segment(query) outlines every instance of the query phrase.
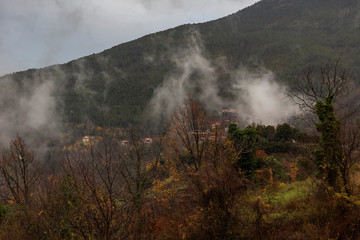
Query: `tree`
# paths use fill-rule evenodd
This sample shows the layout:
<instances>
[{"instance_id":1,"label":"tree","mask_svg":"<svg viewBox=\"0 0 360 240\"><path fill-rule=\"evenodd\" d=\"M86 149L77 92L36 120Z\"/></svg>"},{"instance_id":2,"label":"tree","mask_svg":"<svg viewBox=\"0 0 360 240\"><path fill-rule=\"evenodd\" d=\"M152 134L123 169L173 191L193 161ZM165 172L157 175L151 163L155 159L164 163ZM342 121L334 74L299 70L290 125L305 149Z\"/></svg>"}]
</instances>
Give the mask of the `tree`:
<instances>
[{"instance_id":1,"label":"tree","mask_svg":"<svg viewBox=\"0 0 360 240\"><path fill-rule=\"evenodd\" d=\"M63 222L70 225L76 235L84 238L107 239L113 239L117 237L127 237L126 233L131 221L126 217L132 214L126 211L129 201L124 193L125 185L121 178L121 160L118 153L119 149L119 143L113 138L104 135L98 137L87 144L82 144L68 147L66 159L63 164L63 170L65 174L61 187L61 193L64 200L66 214Z\"/></svg>"},{"instance_id":2,"label":"tree","mask_svg":"<svg viewBox=\"0 0 360 240\"><path fill-rule=\"evenodd\" d=\"M160 139L153 139L152 143L145 143L139 128L130 127L127 131L126 137L129 141L128 145L122 146L119 149L118 155L120 156L121 162L121 166L120 171L121 179L124 183L126 197L130 200L129 205L129 209L131 209L132 215L132 223L131 230L133 239L145 239L149 238L148 231L151 227L151 224L149 218L150 202L146 195L146 193L152 185L152 183L157 176L160 163L160 155L162 148Z\"/></svg>"},{"instance_id":3,"label":"tree","mask_svg":"<svg viewBox=\"0 0 360 240\"><path fill-rule=\"evenodd\" d=\"M255 172L258 166L255 156L255 150L257 150L257 145L259 141L259 136L255 128L251 126L249 126L242 130L238 128L237 124L230 124L228 132L228 137L233 143L235 148L239 154L236 166L243 172L248 176L252 176Z\"/></svg>"},{"instance_id":4,"label":"tree","mask_svg":"<svg viewBox=\"0 0 360 240\"><path fill-rule=\"evenodd\" d=\"M184 106L179 108L178 112L174 112L170 119L171 125L171 130L166 136L169 140L167 145L171 148L167 149L173 151L178 154L176 155L182 156L183 161L188 163L187 165L197 172L201 166L206 155L206 145L211 135L210 128L211 130L211 123L207 116L204 108L197 102L191 98L190 98Z\"/></svg>"},{"instance_id":5,"label":"tree","mask_svg":"<svg viewBox=\"0 0 360 240\"><path fill-rule=\"evenodd\" d=\"M344 188L346 193L350 195L350 188L348 178L350 169L355 163L354 155L360 144L359 132L353 129L358 129L358 125L354 119L354 108L347 111L343 111L339 117L340 113L336 111L335 106L341 106L343 110L344 108L339 101L349 94L349 89L351 82L347 72L341 65L339 60L335 62L325 64L319 67L311 66L305 69L300 77L295 78L292 99L300 106L313 112L318 117L318 122L315 124L317 131L321 133L319 148L314 151L315 155L315 162L320 174L328 185L338 192Z\"/></svg>"},{"instance_id":6,"label":"tree","mask_svg":"<svg viewBox=\"0 0 360 240\"><path fill-rule=\"evenodd\" d=\"M291 95L292 100L302 108L310 110L315 111L315 104L318 100L323 101L327 98L331 96L331 103L335 103L345 95L348 91L351 83L348 74L347 70L340 65L340 60L336 60L338 61L326 63L319 66L311 65L307 67L299 74L293 78Z\"/></svg>"},{"instance_id":7,"label":"tree","mask_svg":"<svg viewBox=\"0 0 360 240\"><path fill-rule=\"evenodd\" d=\"M18 135L15 139L10 142L10 149L8 153L2 155L0 165L0 174L2 179L6 186L6 187L10 194L10 196L6 196L9 200L16 201L14 203L28 205L31 201L31 195L33 194L40 176L40 172L41 168L39 164L35 159L35 153L29 150L23 138Z\"/></svg>"},{"instance_id":8,"label":"tree","mask_svg":"<svg viewBox=\"0 0 360 240\"><path fill-rule=\"evenodd\" d=\"M338 185L339 165L343 156L341 149L340 128L340 121L336 117L334 111L334 107L332 103L332 96L328 96L323 103L323 100L318 100L315 105L315 112L319 119L319 122L316 123L316 129L321 133L320 144L319 149L315 149L316 159L316 165L318 169L324 172L325 178L329 185L338 191L340 186Z\"/></svg>"},{"instance_id":9,"label":"tree","mask_svg":"<svg viewBox=\"0 0 360 240\"><path fill-rule=\"evenodd\" d=\"M258 125L256 128L257 131L260 136L265 139L269 141L274 141L275 137L276 131L275 127L270 125L267 126L263 125Z\"/></svg>"},{"instance_id":10,"label":"tree","mask_svg":"<svg viewBox=\"0 0 360 240\"><path fill-rule=\"evenodd\" d=\"M147 233L150 228L145 207L148 207L146 199L146 192L151 186L158 163L156 156L160 149L154 144L146 144L137 128L129 128L127 136L128 144L122 146L121 141L114 132L107 132L107 129L98 128L97 136L86 144L81 143L67 148L67 157L63 164L64 176L61 190L64 200L66 214L63 219L77 235L83 238L108 239L148 239Z\"/></svg>"},{"instance_id":11,"label":"tree","mask_svg":"<svg viewBox=\"0 0 360 240\"><path fill-rule=\"evenodd\" d=\"M232 144L224 138L224 129L209 117L203 107L193 99L189 99L186 104L171 116L171 124L168 132L164 139L164 149L165 167L168 174L167 179L158 182L154 187L157 197L162 204L162 209L169 209L170 212L166 222L175 222L174 231L180 232L172 238L198 239L231 239L233 235L232 228L237 216L233 210L244 187L244 180L243 175L239 174L238 170L234 165L237 159L238 155Z\"/></svg>"},{"instance_id":12,"label":"tree","mask_svg":"<svg viewBox=\"0 0 360 240\"><path fill-rule=\"evenodd\" d=\"M275 140L280 141L289 141L294 138L294 130L289 124L285 123L283 124L281 124L277 125L275 135Z\"/></svg>"}]
</instances>

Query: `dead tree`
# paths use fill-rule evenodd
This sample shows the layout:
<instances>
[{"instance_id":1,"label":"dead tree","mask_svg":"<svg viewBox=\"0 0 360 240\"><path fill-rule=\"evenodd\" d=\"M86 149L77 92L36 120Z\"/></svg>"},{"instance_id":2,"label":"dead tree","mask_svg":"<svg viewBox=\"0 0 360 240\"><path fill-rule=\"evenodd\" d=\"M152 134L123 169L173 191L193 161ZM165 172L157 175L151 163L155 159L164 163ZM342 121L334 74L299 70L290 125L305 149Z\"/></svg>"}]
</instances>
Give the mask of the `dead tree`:
<instances>
[{"instance_id":1,"label":"dead tree","mask_svg":"<svg viewBox=\"0 0 360 240\"><path fill-rule=\"evenodd\" d=\"M158 170L160 163L161 143L161 139L156 138L152 139L152 142L145 142L142 132L142 128L138 126L137 128L133 127L129 127L126 132L126 137L129 143L118 148L118 154L121 160L121 167L120 171L121 179L124 183L124 191L126 196L129 200L129 209L131 209L132 214L131 219L132 225L129 230L131 233L131 239L140 239L147 238L148 231L151 227L153 217L150 213L151 203L148 198L146 192L152 187L152 183L158 176Z\"/></svg>"},{"instance_id":2,"label":"dead tree","mask_svg":"<svg viewBox=\"0 0 360 240\"><path fill-rule=\"evenodd\" d=\"M350 79L347 70L341 66L339 59L333 63L330 62L323 65L319 66L312 65L307 67L299 74L294 77L292 83L292 90L290 96L295 103L304 109L309 109L315 112L315 103L319 100L324 101L328 96L332 96L332 102L334 103L343 97L349 91L350 83Z\"/></svg>"},{"instance_id":3,"label":"dead tree","mask_svg":"<svg viewBox=\"0 0 360 240\"><path fill-rule=\"evenodd\" d=\"M41 169L39 165L35 160L35 153L29 150L23 138L18 136L14 140L10 142L10 149L7 154L3 154L1 158L0 169L0 175L6 187L10 194L7 196L9 201L13 201L18 204L23 204L28 205L31 201L31 196L34 192L36 187L37 182L39 178Z\"/></svg>"},{"instance_id":4,"label":"dead tree","mask_svg":"<svg viewBox=\"0 0 360 240\"><path fill-rule=\"evenodd\" d=\"M128 202L124 195L123 191L124 185L120 178L120 171L121 165L117 150L119 144L116 140L102 136L87 143L72 147L68 149L66 159L63 164L63 169L65 174L69 179L67 185L72 185L67 187L72 194L77 197L76 201L78 204L71 204L72 208L69 211L66 221L81 235L85 238L93 237L96 239L114 239L118 237L127 237L123 235L124 229L128 228L129 222L126 217L127 214L126 209Z\"/></svg>"}]
</instances>

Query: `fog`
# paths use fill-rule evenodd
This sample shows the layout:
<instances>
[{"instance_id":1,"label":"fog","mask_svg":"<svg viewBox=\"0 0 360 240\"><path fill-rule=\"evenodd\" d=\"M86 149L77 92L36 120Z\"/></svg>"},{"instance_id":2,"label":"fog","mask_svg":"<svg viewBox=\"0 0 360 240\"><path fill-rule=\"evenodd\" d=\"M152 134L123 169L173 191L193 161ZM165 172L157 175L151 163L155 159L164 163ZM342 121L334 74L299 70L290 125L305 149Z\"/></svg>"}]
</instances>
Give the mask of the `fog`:
<instances>
[{"instance_id":1,"label":"fog","mask_svg":"<svg viewBox=\"0 0 360 240\"><path fill-rule=\"evenodd\" d=\"M235 75L235 82L232 87L238 91L237 101L233 103L232 107L237 110L238 115L248 123L254 122L269 125L274 125L285 122L289 118L297 114L298 108L288 96L289 95L287 87L279 84L276 80L275 76L271 71L263 69L256 73L252 73L245 69L239 69Z\"/></svg>"},{"instance_id":2,"label":"fog","mask_svg":"<svg viewBox=\"0 0 360 240\"><path fill-rule=\"evenodd\" d=\"M219 112L225 108L235 109L239 119L247 123L254 122L273 125L284 122L295 113L297 108L287 97L288 88L277 83L276 76L270 71L261 67L251 71L242 66L234 69L228 66L226 57L221 57L212 60L206 55L206 51L200 35L196 30L192 29L188 34L188 43L181 48L172 50L170 61L176 66L163 80L161 85L156 88L145 113L150 115L154 123L165 122L168 116L178 109L191 94L210 111ZM90 69L86 69L84 61L75 61L71 73L63 72L61 66L57 66L28 72L19 79L19 75L8 75L0 80L0 144L2 148L6 148L11 140L17 135L23 136L31 148L35 149L40 156L46 152L50 139L62 140L64 136L63 122L67 119L62 115L60 106L64 100L63 94L70 75L73 82L73 90L85 97L86 101L101 112L107 112L106 106L97 106L91 90L86 87L87 80L92 79L94 72ZM151 56L144 56L144 61L157 61ZM103 64L107 64L107 59L100 57L96 60ZM104 81L113 81L105 72ZM104 97L109 89L105 88ZM228 95L231 97L224 97L224 92ZM84 123L89 119L83 119Z\"/></svg>"},{"instance_id":3,"label":"fog","mask_svg":"<svg viewBox=\"0 0 360 240\"><path fill-rule=\"evenodd\" d=\"M83 61L74 62L74 70L70 73L64 72L60 65L37 70L28 71L20 75L8 75L0 79L0 151L8 148L9 142L17 136L23 137L30 148L36 152L38 159L43 160L48 151L49 144L54 141L58 143L67 143L65 137L66 130L63 124L67 120L62 111L64 101L65 85L69 83L69 75L74 86L73 90L80 94L84 94L92 103L92 93L86 88L85 84L87 80L92 78L93 71L84 67ZM87 118L82 121L86 122Z\"/></svg>"},{"instance_id":4,"label":"fog","mask_svg":"<svg viewBox=\"0 0 360 240\"><path fill-rule=\"evenodd\" d=\"M177 65L177 70L173 72L165 78L163 83L155 91L154 96L150 103L150 112L155 119L166 118L179 108L190 95L199 100L201 104L211 111L219 111L223 108L231 108L237 110L238 118L248 123L255 122L270 125L275 125L283 122L296 113L297 108L288 96L288 90L286 86L281 85L276 81L276 77L271 71L261 67L252 72L244 67L240 66L236 69L229 69L226 63L226 58L222 57L212 61L207 58L205 54L206 50L203 45L201 37L195 29L189 32L188 45L181 49L173 51L171 60ZM219 75L217 69L221 69L227 73L230 77L227 88L228 93L233 96L231 100L221 97L219 90Z\"/></svg>"},{"instance_id":5,"label":"fog","mask_svg":"<svg viewBox=\"0 0 360 240\"><path fill-rule=\"evenodd\" d=\"M52 138L58 138L62 131L61 126L61 118L56 109L57 98L56 93L62 90L61 88L64 78L64 74L55 67L51 73L43 71L35 71L22 79L21 80L15 79L10 75L0 80L0 145L2 149L9 147L10 140L14 139L17 135L24 137L27 143L31 148L36 149L38 155L42 155L47 149L48 140Z\"/></svg>"}]
</instances>

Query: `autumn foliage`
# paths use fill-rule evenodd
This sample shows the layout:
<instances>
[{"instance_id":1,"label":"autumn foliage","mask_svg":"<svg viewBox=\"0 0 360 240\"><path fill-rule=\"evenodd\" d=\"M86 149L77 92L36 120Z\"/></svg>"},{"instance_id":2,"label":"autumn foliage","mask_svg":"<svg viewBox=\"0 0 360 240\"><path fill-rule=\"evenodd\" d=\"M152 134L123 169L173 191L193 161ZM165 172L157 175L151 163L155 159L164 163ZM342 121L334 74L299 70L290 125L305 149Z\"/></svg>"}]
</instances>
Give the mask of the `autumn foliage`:
<instances>
[{"instance_id":1,"label":"autumn foliage","mask_svg":"<svg viewBox=\"0 0 360 240\"><path fill-rule=\"evenodd\" d=\"M112 131L98 126L95 130L96 134L87 142L76 142L62 146L60 168L54 172L46 171L43 163L38 162L35 153L29 149L23 138L18 137L10 143L10 148L2 154L0 168L1 190L0 221L0 239L290 239L316 239L320 236L332 237L341 236L346 240L358 237L360 210L357 195L333 194L317 187L316 172L307 169L308 179L298 179L305 166L296 150L276 154L267 152L261 134L273 140L277 139L259 130L270 129L275 134L276 128L248 126L244 130L233 124L227 133L224 124L206 111L194 99L190 99L172 115L166 135L154 137L151 143L145 142L141 129L133 127L123 131ZM341 224L336 219L343 215L350 219ZM309 146L307 141L302 147Z\"/></svg>"}]
</instances>

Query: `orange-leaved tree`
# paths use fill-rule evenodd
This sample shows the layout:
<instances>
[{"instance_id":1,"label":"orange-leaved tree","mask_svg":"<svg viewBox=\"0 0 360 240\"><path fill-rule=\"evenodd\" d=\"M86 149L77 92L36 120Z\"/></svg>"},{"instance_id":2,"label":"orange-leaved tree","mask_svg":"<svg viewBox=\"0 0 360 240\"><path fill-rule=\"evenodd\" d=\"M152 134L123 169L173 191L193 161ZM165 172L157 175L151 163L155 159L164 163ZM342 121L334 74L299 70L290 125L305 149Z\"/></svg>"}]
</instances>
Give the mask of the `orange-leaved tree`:
<instances>
[{"instance_id":1,"label":"orange-leaved tree","mask_svg":"<svg viewBox=\"0 0 360 240\"><path fill-rule=\"evenodd\" d=\"M212 239L223 239L232 236L236 217L234 207L243 188L243 178L234 166L238 154L224 136L225 132L221 124L216 124L201 105L193 99L189 99L185 105L172 115L170 128L164 139L164 149L163 156L168 177L162 181L158 181L154 187L154 194L162 208L163 214L159 216L159 221L166 224L163 234L170 235L174 238L180 238L191 239L195 238ZM161 225L159 232L161 236Z\"/></svg>"}]
</instances>

